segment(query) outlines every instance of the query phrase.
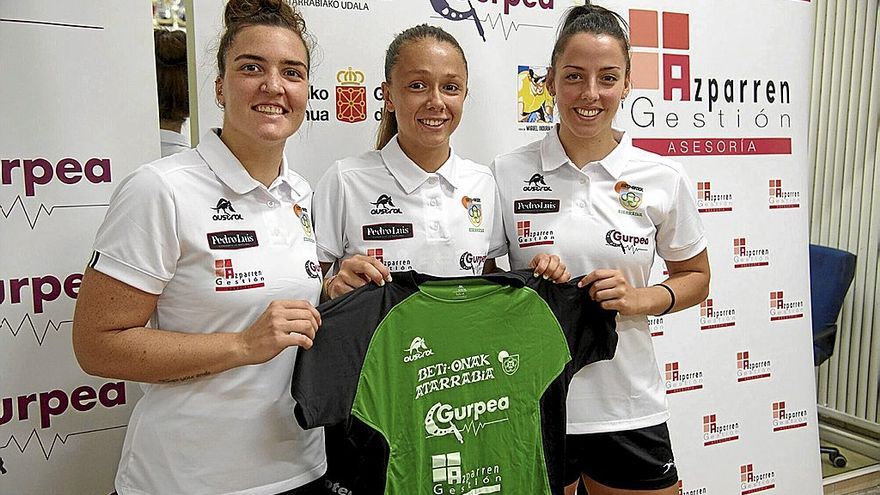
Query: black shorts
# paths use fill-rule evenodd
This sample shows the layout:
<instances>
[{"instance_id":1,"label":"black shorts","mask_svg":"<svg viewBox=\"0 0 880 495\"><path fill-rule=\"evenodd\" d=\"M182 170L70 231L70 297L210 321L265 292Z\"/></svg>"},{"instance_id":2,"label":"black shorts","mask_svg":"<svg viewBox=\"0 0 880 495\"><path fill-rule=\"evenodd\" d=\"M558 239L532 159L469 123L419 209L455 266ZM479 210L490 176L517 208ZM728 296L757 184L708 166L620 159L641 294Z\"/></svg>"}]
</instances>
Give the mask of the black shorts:
<instances>
[{"instance_id":1,"label":"black shorts","mask_svg":"<svg viewBox=\"0 0 880 495\"><path fill-rule=\"evenodd\" d=\"M604 433L571 435L566 435L566 465L565 474L566 486L575 483L582 473L600 484L618 489L639 490L658 490L674 485L678 482L678 476L674 461L667 425L663 424L634 430Z\"/></svg>"}]
</instances>

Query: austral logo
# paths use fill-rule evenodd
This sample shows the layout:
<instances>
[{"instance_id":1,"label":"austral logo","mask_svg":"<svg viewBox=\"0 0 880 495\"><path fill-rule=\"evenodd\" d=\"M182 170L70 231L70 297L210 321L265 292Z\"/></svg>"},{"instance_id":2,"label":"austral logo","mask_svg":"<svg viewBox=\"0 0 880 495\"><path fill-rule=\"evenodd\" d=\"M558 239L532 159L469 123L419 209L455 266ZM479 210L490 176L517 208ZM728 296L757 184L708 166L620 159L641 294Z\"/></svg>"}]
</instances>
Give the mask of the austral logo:
<instances>
[{"instance_id":1,"label":"austral logo","mask_svg":"<svg viewBox=\"0 0 880 495\"><path fill-rule=\"evenodd\" d=\"M305 272L309 278L313 278L316 279L320 277L321 272L320 267L317 263L312 260L307 260L304 265Z\"/></svg>"},{"instance_id":2,"label":"austral logo","mask_svg":"<svg viewBox=\"0 0 880 495\"><path fill-rule=\"evenodd\" d=\"M650 331L652 337L659 337L664 335L664 316L648 316L649 331Z\"/></svg>"},{"instance_id":3,"label":"austral logo","mask_svg":"<svg viewBox=\"0 0 880 495\"><path fill-rule=\"evenodd\" d=\"M403 361L406 363L410 363L434 354L433 350L428 347L424 338L416 336L411 342L410 346L404 350L404 354Z\"/></svg>"},{"instance_id":4,"label":"austral logo","mask_svg":"<svg viewBox=\"0 0 880 495\"><path fill-rule=\"evenodd\" d=\"M336 118L340 121L348 123L363 122L367 117L367 105L366 88L363 84L365 79L364 73L349 66L346 70L342 70L337 73L336 77L339 84L336 88Z\"/></svg>"},{"instance_id":5,"label":"austral logo","mask_svg":"<svg viewBox=\"0 0 880 495\"><path fill-rule=\"evenodd\" d=\"M707 487L692 488L688 489L685 488L684 481L680 479L678 482L678 495L708 495Z\"/></svg>"},{"instance_id":6,"label":"austral logo","mask_svg":"<svg viewBox=\"0 0 880 495\"><path fill-rule=\"evenodd\" d=\"M560 211L560 201L555 199L523 199L514 201L514 214L533 214L556 213Z\"/></svg>"},{"instance_id":7,"label":"austral logo","mask_svg":"<svg viewBox=\"0 0 880 495\"><path fill-rule=\"evenodd\" d=\"M760 249L751 249L747 247L746 237L733 238L733 267L736 269L758 267L769 266L770 262L770 250L766 248Z\"/></svg>"},{"instance_id":8,"label":"austral logo","mask_svg":"<svg viewBox=\"0 0 880 495\"><path fill-rule=\"evenodd\" d=\"M370 203L374 207L370 210L370 214L376 215L402 214L402 210L394 205L393 199L390 195L382 193L375 201Z\"/></svg>"},{"instance_id":9,"label":"austral logo","mask_svg":"<svg viewBox=\"0 0 880 495\"><path fill-rule=\"evenodd\" d=\"M387 241L413 238L414 234L412 223L383 223L381 224L362 225L362 232L363 240L383 241Z\"/></svg>"},{"instance_id":10,"label":"austral logo","mask_svg":"<svg viewBox=\"0 0 880 495\"><path fill-rule=\"evenodd\" d=\"M547 192L552 191L552 188L546 184L545 180L544 175L535 173L528 179L523 181L526 185L521 189L525 192Z\"/></svg>"},{"instance_id":11,"label":"austral logo","mask_svg":"<svg viewBox=\"0 0 880 495\"><path fill-rule=\"evenodd\" d=\"M430 493L447 495L452 494L461 494L496 493L501 492L502 486L501 465L488 465L467 467L463 464L461 452L452 452L431 456L431 473L433 485Z\"/></svg>"},{"instance_id":12,"label":"austral logo","mask_svg":"<svg viewBox=\"0 0 880 495\"><path fill-rule=\"evenodd\" d=\"M806 427L808 414L808 410L792 410L786 407L786 401L780 401L778 402L773 402L771 407L772 411L772 422L773 432L776 432Z\"/></svg>"},{"instance_id":13,"label":"austral logo","mask_svg":"<svg viewBox=\"0 0 880 495\"><path fill-rule=\"evenodd\" d=\"M725 308L717 306L713 298L708 298L700 304L700 330L705 331L736 326L736 310L732 308Z\"/></svg>"},{"instance_id":14,"label":"austral logo","mask_svg":"<svg viewBox=\"0 0 880 495\"><path fill-rule=\"evenodd\" d=\"M665 378L666 394L672 394L686 392L703 389L703 371L694 371L686 372L681 370L678 362L669 362L665 364Z\"/></svg>"},{"instance_id":15,"label":"austral logo","mask_svg":"<svg viewBox=\"0 0 880 495\"><path fill-rule=\"evenodd\" d=\"M734 202L733 201L733 195L729 193L721 193L713 192L711 182L707 181L699 181L697 184L697 196L696 200L699 213L708 213L729 212L733 211Z\"/></svg>"},{"instance_id":16,"label":"austral logo","mask_svg":"<svg viewBox=\"0 0 880 495\"><path fill-rule=\"evenodd\" d=\"M486 255L475 255L466 251L460 257L460 268L470 272L475 275L482 273L483 266L486 259Z\"/></svg>"},{"instance_id":17,"label":"austral logo","mask_svg":"<svg viewBox=\"0 0 880 495\"><path fill-rule=\"evenodd\" d=\"M800 208L800 192L792 190L784 190L781 179L769 179L769 209L779 209Z\"/></svg>"},{"instance_id":18,"label":"austral logo","mask_svg":"<svg viewBox=\"0 0 880 495\"><path fill-rule=\"evenodd\" d=\"M219 232L207 233L207 238L210 250L233 250L257 247L259 244L255 231L249 230L232 230Z\"/></svg>"},{"instance_id":19,"label":"austral logo","mask_svg":"<svg viewBox=\"0 0 880 495\"><path fill-rule=\"evenodd\" d=\"M506 40L512 30L517 30L521 27L551 27L537 25L533 23L517 25L509 21L505 22L505 16L510 15L511 7L521 6L528 8L538 7L543 10L553 10L555 0L428 0L435 12L445 19L452 21L464 21L473 22L478 35L485 42L486 38L484 23L493 29L500 24ZM503 13L489 14L481 18L474 4L481 4L503 5Z\"/></svg>"},{"instance_id":20,"label":"austral logo","mask_svg":"<svg viewBox=\"0 0 880 495\"><path fill-rule=\"evenodd\" d=\"M553 230L532 230L530 219L523 221L517 221L517 231L519 247L521 248L540 245L552 245L555 241L555 236Z\"/></svg>"},{"instance_id":21,"label":"austral logo","mask_svg":"<svg viewBox=\"0 0 880 495\"><path fill-rule=\"evenodd\" d=\"M710 446L739 440L740 436L740 426L738 422L726 423L718 423L716 414L703 415L703 440L704 446Z\"/></svg>"},{"instance_id":22,"label":"austral logo","mask_svg":"<svg viewBox=\"0 0 880 495\"><path fill-rule=\"evenodd\" d=\"M775 472L771 471L765 472L757 472L754 468L753 464L745 464L740 466L740 495L749 495L773 489L775 488L776 478Z\"/></svg>"},{"instance_id":23,"label":"austral logo","mask_svg":"<svg viewBox=\"0 0 880 495\"><path fill-rule=\"evenodd\" d=\"M241 271L235 271L232 259L214 259L215 283L215 291L220 292L236 291L260 288L265 287L265 279L261 270Z\"/></svg>"},{"instance_id":24,"label":"austral logo","mask_svg":"<svg viewBox=\"0 0 880 495\"><path fill-rule=\"evenodd\" d=\"M799 318L803 317L804 303L798 300L794 301L785 301L782 290L770 292L770 308L769 313L771 322Z\"/></svg>"},{"instance_id":25,"label":"austral logo","mask_svg":"<svg viewBox=\"0 0 880 495\"><path fill-rule=\"evenodd\" d=\"M212 218L216 221L244 220L241 214L237 213L232 204L227 198L220 198L216 204L216 206L210 208L215 211L215 213Z\"/></svg>"},{"instance_id":26,"label":"austral logo","mask_svg":"<svg viewBox=\"0 0 880 495\"><path fill-rule=\"evenodd\" d=\"M614 190L617 195L619 203L625 209L618 212L635 216L642 216L643 214L636 211L641 204L644 192L643 188L637 186L631 185L624 181L619 181L614 185Z\"/></svg>"},{"instance_id":27,"label":"austral logo","mask_svg":"<svg viewBox=\"0 0 880 495\"><path fill-rule=\"evenodd\" d=\"M756 360L751 357L749 350L737 352L737 382L743 382L771 378L772 374L772 364L770 360Z\"/></svg>"},{"instance_id":28,"label":"austral logo","mask_svg":"<svg viewBox=\"0 0 880 495\"><path fill-rule=\"evenodd\" d=\"M621 249L624 255L647 251L647 247L650 243L649 237L643 237L624 234L617 230L609 230L606 234L605 238L607 246Z\"/></svg>"}]
</instances>

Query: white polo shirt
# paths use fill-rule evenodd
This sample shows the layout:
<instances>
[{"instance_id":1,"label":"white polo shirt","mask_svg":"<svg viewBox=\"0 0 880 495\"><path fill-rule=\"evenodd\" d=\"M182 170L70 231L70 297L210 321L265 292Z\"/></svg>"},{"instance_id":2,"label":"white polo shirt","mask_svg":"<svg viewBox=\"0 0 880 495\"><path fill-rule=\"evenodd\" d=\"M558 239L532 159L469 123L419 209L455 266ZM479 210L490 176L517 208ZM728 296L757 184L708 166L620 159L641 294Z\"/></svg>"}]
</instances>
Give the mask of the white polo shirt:
<instances>
[{"instance_id":1,"label":"white polo shirt","mask_svg":"<svg viewBox=\"0 0 880 495\"><path fill-rule=\"evenodd\" d=\"M629 136L620 132L619 144L606 158L577 169L568 158L559 139L557 127L543 139L497 157L493 164L502 203L503 219L508 240L511 269L524 268L537 252L558 254L573 275L585 275L597 269L619 269L634 287L646 287L656 253L665 260L682 261L694 257L705 249L707 244L688 178L678 163L633 147ZM616 356L611 360L594 363L581 370L571 383L568 399L568 434L578 434L628 430L660 424L669 416L663 383L656 360L647 320L644 316L617 316L619 340Z\"/></svg>"},{"instance_id":2,"label":"white polo shirt","mask_svg":"<svg viewBox=\"0 0 880 495\"><path fill-rule=\"evenodd\" d=\"M427 173L405 155L395 137L382 149L338 161L324 174L315 191L315 225L318 242L318 257L321 262L333 262L359 254L375 256L393 271L413 270L438 276L458 276L481 274L485 260L506 254L506 243L501 225L501 214L497 207L497 193L493 176L487 167L459 157L451 149L449 159L434 173Z\"/></svg>"},{"instance_id":3,"label":"white polo shirt","mask_svg":"<svg viewBox=\"0 0 880 495\"><path fill-rule=\"evenodd\" d=\"M157 328L189 333L241 332L251 325L273 299L305 299L317 305L321 283L310 219L311 187L283 161L281 174L268 189L252 178L214 132L206 133L198 147L140 167L119 184L96 239L92 267L127 284L160 297L151 323ZM265 364L240 367L218 374L175 384L143 384L144 396L135 407L129 423L115 483L119 494L276 494L316 480L325 470L323 430L302 431L293 417L294 404L289 389L297 348L289 348Z\"/></svg>"}]
</instances>

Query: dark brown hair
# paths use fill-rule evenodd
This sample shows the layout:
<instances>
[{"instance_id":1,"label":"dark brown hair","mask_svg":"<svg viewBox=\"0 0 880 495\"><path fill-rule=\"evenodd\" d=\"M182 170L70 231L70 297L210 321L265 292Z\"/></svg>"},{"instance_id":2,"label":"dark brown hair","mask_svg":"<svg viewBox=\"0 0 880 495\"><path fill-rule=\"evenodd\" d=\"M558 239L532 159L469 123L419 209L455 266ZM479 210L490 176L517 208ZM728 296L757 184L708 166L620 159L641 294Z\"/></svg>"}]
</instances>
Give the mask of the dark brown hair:
<instances>
[{"instance_id":1,"label":"dark brown hair","mask_svg":"<svg viewBox=\"0 0 880 495\"><path fill-rule=\"evenodd\" d=\"M217 63L220 77L225 74L225 56L236 36L242 29L251 26L264 26L281 27L289 29L299 36L306 48L307 56L306 64L310 67L311 52L314 46L314 42L307 30L305 20L293 6L284 0L230 0L226 5L224 13L224 23L225 29L220 39L217 57Z\"/></svg>"},{"instance_id":2,"label":"dark brown hair","mask_svg":"<svg viewBox=\"0 0 880 495\"><path fill-rule=\"evenodd\" d=\"M401 50L410 43L429 38L452 45L461 55L467 74L467 60L462 48L456 39L442 28L426 24L422 24L407 29L397 35L389 46L385 54L384 75L387 82L391 82L391 74L399 59ZM393 137L398 131L395 115L383 107L381 120L377 134L376 149L382 149Z\"/></svg>"},{"instance_id":3,"label":"dark brown hair","mask_svg":"<svg viewBox=\"0 0 880 495\"><path fill-rule=\"evenodd\" d=\"M597 5L593 5L587 0L583 6L576 6L569 8L565 15L554 46L551 58L551 66L555 68L558 57L564 50L570 38L579 33L586 33L596 35L608 35L620 41L626 61L626 75L630 73L631 64L630 55L630 43L628 33L628 25L625 19L617 13Z\"/></svg>"},{"instance_id":4,"label":"dark brown hair","mask_svg":"<svg viewBox=\"0 0 880 495\"><path fill-rule=\"evenodd\" d=\"M182 31L171 31L157 28L154 32L154 38L158 101L160 121L182 122L189 117L188 80L186 45L186 34Z\"/></svg>"}]
</instances>

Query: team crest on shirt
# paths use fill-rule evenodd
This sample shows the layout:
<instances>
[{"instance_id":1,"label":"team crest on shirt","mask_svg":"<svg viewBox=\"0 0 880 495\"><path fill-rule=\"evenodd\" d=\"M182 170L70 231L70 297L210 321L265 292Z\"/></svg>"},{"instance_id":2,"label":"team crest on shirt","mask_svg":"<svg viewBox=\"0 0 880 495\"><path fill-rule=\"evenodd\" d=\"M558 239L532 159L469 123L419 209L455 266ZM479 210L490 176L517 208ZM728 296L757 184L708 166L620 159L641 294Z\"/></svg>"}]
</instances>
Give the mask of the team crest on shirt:
<instances>
[{"instance_id":1,"label":"team crest on shirt","mask_svg":"<svg viewBox=\"0 0 880 495\"><path fill-rule=\"evenodd\" d=\"M641 187L629 184L625 181L619 181L613 186L619 203L624 209L617 212L634 216L643 216L643 213L637 211L642 202L644 191Z\"/></svg>"},{"instance_id":2,"label":"team crest on shirt","mask_svg":"<svg viewBox=\"0 0 880 495\"><path fill-rule=\"evenodd\" d=\"M498 355L498 359L501 364L503 372L507 375L510 376L514 375L517 371L519 367L519 354L510 355L507 351L501 350Z\"/></svg>"},{"instance_id":3,"label":"team crest on shirt","mask_svg":"<svg viewBox=\"0 0 880 495\"><path fill-rule=\"evenodd\" d=\"M209 207L216 213L211 217L215 221L222 221L243 220L243 216L235 210L230 200L221 197L219 199L214 207Z\"/></svg>"},{"instance_id":4,"label":"team crest on shirt","mask_svg":"<svg viewBox=\"0 0 880 495\"><path fill-rule=\"evenodd\" d=\"M402 214L402 210L394 205L393 199L390 195L382 193L375 202L369 202L374 207L369 212L374 215Z\"/></svg>"},{"instance_id":5,"label":"team crest on shirt","mask_svg":"<svg viewBox=\"0 0 880 495\"><path fill-rule=\"evenodd\" d=\"M481 226L483 219L482 206L480 198L472 198L464 195L461 200L462 205L466 209L468 217L473 227L469 228L469 232L484 232L485 230L479 226Z\"/></svg>"},{"instance_id":6,"label":"team crest on shirt","mask_svg":"<svg viewBox=\"0 0 880 495\"><path fill-rule=\"evenodd\" d=\"M312 225L309 213L307 209L297 204L294 204L293 209L302 226L304 236L303 239L310 242L315 242Z\"/></svg>"}]
</instances>

